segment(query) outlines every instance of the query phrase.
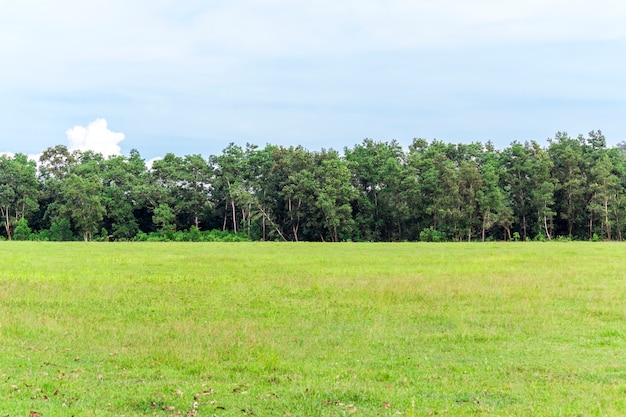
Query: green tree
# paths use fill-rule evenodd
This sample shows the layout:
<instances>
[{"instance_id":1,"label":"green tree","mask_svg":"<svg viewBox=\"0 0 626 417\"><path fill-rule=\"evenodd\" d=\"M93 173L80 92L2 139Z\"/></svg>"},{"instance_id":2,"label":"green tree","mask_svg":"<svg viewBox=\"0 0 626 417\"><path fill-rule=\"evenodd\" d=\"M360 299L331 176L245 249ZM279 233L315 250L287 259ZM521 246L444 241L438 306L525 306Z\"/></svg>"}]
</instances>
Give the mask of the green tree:
<instances>
[{"instance_id":1,"label":"green tree","mask_svg":"<svg viewBox=\"0 0 626 417\"><path fill-rule=\"evenodd\" d=\"M313 239L319 235L316 230L315 218L316 208L315 202L319 193L319 181L316 175L316 164L313 153L299 146L286 148L282 147L275 149L272 154L273 163L272 172L274 209L277 213L278 222L282 223L283 233L287 239L297 241L304 239Z\"/></svg>"},{"instance_id":2,"label":"green tree","mask_svg":"<svg viewBox=\"0 0 626 417\"><path fill-rule=\"evenodd\" d=\"M25 155L18 154L13 157L9 157L5 155L0 156L0 215L3 220L6 236L11 241L13 229L19 220L36 211L39 205L38 200L39 184L36 177L36 166L33 161L29 161Z\"/></svg>"},{"instance_id":3,"label":"green tree","mask_svg":"<svg viewBox=\"0 0 626 417\"><path fill-rule=\"evenodd\" d=\"M76 154L72 154L64 145L58 145L57 146L48 148L41 153L39 160L39 168L42 180L44 183L51 178L60 179L68 175L71 169L76 163Z\"/></svg>"},{"instance_id":4,"label":"green tree","mask_svg":"<svg viewBox=\"0 0 626 417\"><path fill-rule=\"evenodd\" d=\"M155 224L159 225L163 233L167 234L175 231L175 215L168 204L161 204L154 209L153 220Z\"/></svg>"},{"instance_id":5,"label":"green tree","mask_svg":"<svg viewBox=\"0 0 626 417\"><path fill-rule=\"evenodd\" d=\"M168 152L163 159L154 162L152 170L156 188L155 209L160 203L169 206L176 219L176 223L182 229L187 229L192 225L201 230L200 220L201 214L209 203L209 192L211 185L211 172L208 162L199 155L188 155L182 158Z\"/></svg>"},{"instance_id":6,"label":"green tree","mask_svg":"<svg viewBox=\"0 0 626 417\"><path fill-rule=\"evenodd\" d=\"M82 177L75 174L69 174L63 183L62 191L63 203L60 209L61 214L68 216L77 230L81 233L85 242L89 241L92 235L99 230L99 225L106 211L102 201L102 184L97 176L90 175Z\"/></svg>"},{"instance_id":7,"label":"green tree","mask_svg":"<svg viewBox=\"0 0 626 417\"><path fill-rule=\"evenodd\" d=\"M499 159L499 154L491 143L487 143L485 151L482 155L480 165L481 175L482 181L481 186L477 193L478 210L481 217L481 239L485 242L487 233L495 225L503 226L505 239L511 239L511 233L510 229L512 221L512 211L506 203L505 194L500 185L500 181L502 170Z\"/></svg>"},{"instance_id":8,"label":"green tree","mask_svg":"<svg viewBox=\"0 0 626 417\"><path fill-rule=\"evenodd\" d=\"M317 207L321 221L326 233L320 232L320 237L324 240L324 235L328 236L330 241L337 242L351 237L354 230L354 221L351 215L352 211L351 202L357 197L357 192L351 185L351 174L345 161L339 157L338 153L332 149L327 151L323 150L318 155L317 176L319 180L320 187L316 202Z\"/></svg>"},{"instance_id":9,"label":"green tree","mask_svg":"<svg viewBox=\"0 0 626 417\"><path fill-rule=\"evenodd\" d=\"M183 162L183 171L182 180L180 184L183 192L183 196L184 204L181 211L193 219L193 224L197 230L201 230L200 221L200 216L209 202L209 192L211 185L211 177L212 173L208 163L201 155L196 154L194 155L185 155Z\"/></svg>"},{"instance_id":10,"label":"green tree","mask_svg":"<svg viewBox=\"0 0 626 417\"><path fill-rule=\"evenodd\" d=\"M50 232L49 236L51 241L73 241L74 237L71 227L70 221L67 218L55 217L52 222L49 231Z\"/></svg>"},{"instance_id":11,"label":"green tree","mask_svg":"<svg viewBox=\"0 0 626 417\"><path fill-rule=\"evenodd\" d=\"M240 194L244 159L244 150L240 147L231 142L223 151L221 155L211 157L209 160L210 165L214 173L212 195L215 207L221 210L223 221L222 230L226 230L230 223L234 234L238 232L238 218L237 198Z\"/></svg>"},{"instance_id":12,"label":"green tree","mask_svg":"<svg viewBox=\"0 0 626 417\"><path fill-rule=\"evenodd\" d=\"M502 153L502 165L504 168L504 175L502 176L503 188L507 191L513 207L515 216L520 226L521 232L521 238L524 242L528 237L529 219L532 209L531 200L532 182L531 178L533 168L531 160L531 145L527 142L523 145L518 142L513 142L510 147L506 148Z\"/></svg>"},{"instance_id":13,"label":"green tree","mask_svg":"<svg viewBox=\"0 0 626 417\"><path fill-rule=\"evenodd\" d=\"M125 240L132 239L139 230L139 223L135 215L135 211L140 212L147 202L142 199L137 191L147 175L145 164L137 151L133 150L128 158L123 156L112 156L104 162L104 168L101 175L103 184L103 203L106 209L106 215L104 221L106 227L111 233L111 237L115 240Z\"/></svg>"},{"instance_id":14,"label":"green tree","mask_svg":"<svg viewBox=\"0 0 626 417\"><path fill-rule=\"evenodd\" d=\"M260 150L256 145L247 144L241 164L240 178L234 191L236 201L241 213L241 225L247 229L248 237L252 238L252 230L254 226L256 235L264 240L268 237L277 235L283 240L288 240L283 230L285 226L280 219L281 206L279 201L280 197L279 191L280 175L276 175L275 158L277 147L269 145Z\"/></svg>"},{"instance_id":15,"label":"green tree","mask_svg":"<svg viewBox=\"0 0 626 417\"><path fill-rule=\"evenodd\" d=\"M13 236L14 240L29 240L32 235L32 229L28 226L28 222L26 218L22 217L17 222Z\"/></svg>"},{"instance_id":16,"label":"green tree","mask_svg":"<svg viewBox=\"0 0 626 417\"><path fill-rule=\"evenodd\" d=\"M480 209L479 204L481 195L483 180L478 164L474 161L467 161L463 160L460 164L458 176L459 178L459 191L461 203L460 207L463 229L465 229L468 243L472 239L473 231L480 227Z\"/></svg>"},{"instance_id":17,"label":"green tree","mask_svg":"<svg viewBox=\"0 0 626 417\"><path fill-rule=\"evenodd\" d=\"M585 193L587 186L587 176L585 175L583 154L585 144L582 138L575 139L571 138L565 132L558 132L553 140L549 140L548 154L552 162L552 169L551 176L556 184L554 192L555 210L559 220L564 221L565 227L560 229L564 229L565 233L571 238L574 234L576 226L583 224L585 214L584 209L586 204Z\"/></svg>"},{"instance_id":18,"label":"green tree","mask_svg":"<svg viewBox=\"0 0 626 417\"><path fill-rule=\"evenodd\" d=\"M531 200L531 206L537 211L537 220L539 227L543 232L548 240L551 240L552 220L556 213L553 211L555 185L554 180L551 176L552 163L546 151L539 146L536 142L532 142L531 146L531 171L530 179L532 188L530 192Z\"/></svg>"},{"instance_id":19,"label":"green tree","mask_svg":"<svg viewBox=\"0 0 626 417\"><path fill-rule=\"evenodd\" d=\"M407 221L408 210L404 196L401 190L405 174L404 163L404 154L397 141L385 142L376 142L370 139L365 139L362 144L356 146L352 149L345 148L345 157L353 177L353 185L359 194L356 200L354 213L357 229L361 231L361 238L368 240L383 240L402 239L403 224Z\"/></svg>"},{"instance_id":20,"label":"green tree","mask_svg":"<svg viewBox=\"0 0 626 417\"><path fill-rule=\"evenodd\" d=\"M621 185L617 176L613 174L613 165L608 153L603 153L599 158L591 169L591 178L589 187L592 194L588 206L591 216L590 225L594 224L592 219L597 218L600 222L600 228L604 235L608 240L612 239L612 210L611 204L619 192L617 188ZM594 233L591 225L590 230L590 234Z\"/></svg>"}]
</instances>

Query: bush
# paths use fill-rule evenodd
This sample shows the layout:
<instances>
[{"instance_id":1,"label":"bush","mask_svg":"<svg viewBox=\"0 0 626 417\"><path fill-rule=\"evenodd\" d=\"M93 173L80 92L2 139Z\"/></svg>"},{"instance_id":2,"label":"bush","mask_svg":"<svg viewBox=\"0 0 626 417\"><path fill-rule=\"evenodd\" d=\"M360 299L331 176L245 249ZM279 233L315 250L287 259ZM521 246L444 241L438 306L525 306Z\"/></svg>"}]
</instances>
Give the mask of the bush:
<instances>
[{"instance_id":1,"label":"bush","mask_svg":"<svg viewBox=\"0 0 626 417\"><path fill-rule=\"evenodd\" d=\"M201 241L202 237L202 235L198 228L194 226L192 226L189 230L188 234L187 235L190 241L196 242Z\"/></svg>"},{"instance_id":2,"label":"bush","mask_svg":"<svg viewBox=\"0 0 626 417\"><path fill-rule=\"evenodd\" d=\"M429 242L442 242L446 241L446 235L444 232L438 231L432 227L428 227L420 232L420 241Z\"/></svg>"},{"instance_id":3,"label":"bush","mask_svg":"<svg viewBox=\"0 0 626 417\"><path fill-rule=\"evenodd\" d=\"M72 232L69 220L65 219L57 219L51 224L50 231L50 240L55 241L71 241L75 239Z\"/></svg>"},{"instance_id":4,"label":"bush","mask_svg":"<svg viewBox=\"0 0 626 417\"><path fill-rule=\"evenodd\" d=\"M28 226L28 222L24 217L18 220L15 230L13 234L13 239L19 241L30 240L32 236L32 229Z\"/></svg>"},{"instance_id":5,"label":"bush","mask_svg":"<svg viewBox=\"0 0 626 417\"><path fill-rule=\"evenodd\" d=\"M187 231L178 231L174 232L170 231L165 232L161 231L152 232L147 234L144 232L140 232L134 237L133 241L164 242L172 241L179 242L237 242L250 241L249 237L244 233L240 232L236 234L230 231L215 230L205 231L199 231L194 225Z\"/></svg>"}]
</instances>

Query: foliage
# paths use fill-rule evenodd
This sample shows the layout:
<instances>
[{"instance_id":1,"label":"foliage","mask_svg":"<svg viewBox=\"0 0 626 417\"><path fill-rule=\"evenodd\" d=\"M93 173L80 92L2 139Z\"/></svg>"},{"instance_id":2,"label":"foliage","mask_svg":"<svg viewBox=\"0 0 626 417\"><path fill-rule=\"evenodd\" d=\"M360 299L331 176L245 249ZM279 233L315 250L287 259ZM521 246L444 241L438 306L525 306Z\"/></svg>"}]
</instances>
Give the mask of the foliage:
<instances>
[{"instance_id":1,"label":"foliage","mask_svg":"<svg viewBox=\"0 0 626 417\"><path fill-rule=\"evenodd\" d=\"M561 131L543 147L536 142L515 142L500 151L489 143L454 144L415 138L406 151L395 141L384 142L368 139L340 153L332 149L310 151L305 148L230 144L217 156L167 154L149 169L137 150L132 150L128 156L105 157L92 152L71 151L60 145L43 151L38 167L24 155L0 156L0 215L3 225L0 236L10 240L20 219L26 219L35 240L107 239L111 241L143 240L148 236L157 240L202 240L204 231L219 230L261 241L411 241L424 240L473 241L553 239L565 236L575 240L621 240L626 226L626 155L621 148L608 148L601 131L573 138ZM197 231L186 237L192 226Z\"/></svg>"},{"instance_id":2,"label":"foliage","mask_svg":"<svg viewBox=\"0 0 626 417\"><path fill-rule=\"evenodd\" d=\"M442 242L446 240L446 234L443 232L435 230L433 227L428 227L420 232L420 241L427 242Z\"/></svg>"},{"instance_id":3,"label":"foliage","mask_svg":"<svg viewBox=\"0 0 626 417\"><path fill-rule=\"evenodd\" d=\"M13 229L19 220L29 215L37 210L38 206L37 196L39 189L39 184L36 179L36 169L34 161L29 161L25 155L21 154L17 154L12 159L4 155L0 155L0 216L3 222L7 239L12 239Z\"/></svg>"},{"instance_id":4,"label":"foliage","mask_svg":"<svg viewBox=\"0 0 626 417\"><path fill-rule=\"evenodd\" d=\"M134 241L161 242L241 242L250 241L249 237L243 232L235 233L231 231L224 231L215 229L208 231L199 231L194 225L187 231L168 231L160 230L155 232L147 233L140 232L134 239Z\"/></svg>"},{"instance_id":5,"label":"foliage","mask_svg":"<svg viewBox=\"0 0 626 417\"><path fill-rule=\"evenodd\" d=\"M26 218L21 218L17 223L13 235L13 240L30 240L32 236L32 229L28 226L28 222Z\"/></svg>"}]
</instances>

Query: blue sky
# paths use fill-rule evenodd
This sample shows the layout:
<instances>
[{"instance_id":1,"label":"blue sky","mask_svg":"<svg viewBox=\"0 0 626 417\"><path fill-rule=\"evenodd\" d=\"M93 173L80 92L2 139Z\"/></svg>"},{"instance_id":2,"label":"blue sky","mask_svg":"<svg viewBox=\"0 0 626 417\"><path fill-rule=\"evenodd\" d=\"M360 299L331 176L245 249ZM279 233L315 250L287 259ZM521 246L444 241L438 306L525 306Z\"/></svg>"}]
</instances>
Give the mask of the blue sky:
<instances>
[{"instance_id":1,"label":"blue sky","mask_svg":"<svg viewBox=\"0 0 626 417\"><path fill-rule=\"evenodd\" d=\"M397 140L405 147L416 137L454 142L491 141L501 148L514 141L535 140L542 142L562 130L573 136L601 128L610 145L626 139L626 3L621 0L437 0L344 0L339 2L327 0L231 0L227 2L186 0L57 0L0 0L0 151L34 154L58 144L112 154L138 149L147 160L167 153L217 155L229 143L302 145L310 149L351 147L365 139Z\"/></svg>"}]
</instances>

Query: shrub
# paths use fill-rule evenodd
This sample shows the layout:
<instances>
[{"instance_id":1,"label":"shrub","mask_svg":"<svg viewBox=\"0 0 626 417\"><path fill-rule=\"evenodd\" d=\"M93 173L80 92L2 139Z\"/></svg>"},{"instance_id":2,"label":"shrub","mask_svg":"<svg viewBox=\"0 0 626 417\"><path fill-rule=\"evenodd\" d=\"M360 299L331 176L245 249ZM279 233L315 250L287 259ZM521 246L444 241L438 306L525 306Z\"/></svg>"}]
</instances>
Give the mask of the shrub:
<instances>
[{"instance_id":1,"label":"shrub","mask_svg":"<svg viewBox=\"0 0 626 417\"><path fill-rule=\"evenodd\" d=\"M51 224L50 231L50 240L55 241L69 241L73 240L73 235L70 224L69 220L65 219L57 219Z\"/></svg>"},{"instance_id":2,"label":"shrub","mask_svg":"<svg viewBox=\"0 0 626 417\"><path fill-rule=\"evenodd\" d=\"M420 240L426 242L444 242L446 239L446 234L443 232L437 230L432 227L428 227L420 232Z\"/></svg>"},{"instance_id":3,"label":"shrub","mask_svg":"<svg viewBox=\"0 0 626 417\"><path fill-rule=\"evenodd\" d=\"M30 240L32 235L32 229L28 226L28 222L24 217L18 220L15 230L13 234L13 239L18 241L23 240Z\"/></svg>"}]
</instances>

